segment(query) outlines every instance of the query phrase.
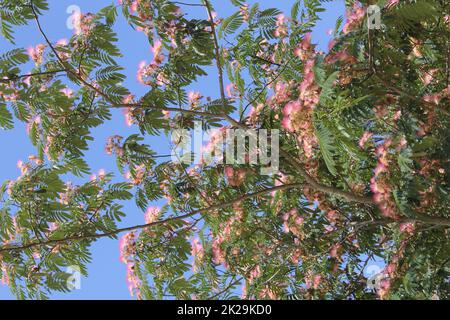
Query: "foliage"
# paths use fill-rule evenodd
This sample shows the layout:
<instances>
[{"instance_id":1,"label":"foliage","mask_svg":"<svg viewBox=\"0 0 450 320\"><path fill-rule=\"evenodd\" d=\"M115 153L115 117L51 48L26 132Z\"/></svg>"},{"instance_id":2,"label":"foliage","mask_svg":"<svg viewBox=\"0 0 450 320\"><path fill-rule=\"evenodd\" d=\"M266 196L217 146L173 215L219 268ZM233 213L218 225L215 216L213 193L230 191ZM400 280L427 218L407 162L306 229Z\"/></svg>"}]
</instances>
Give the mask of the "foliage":
<instances>
[{"instance_id":1,"label":"foliage","mask_svg":"<svg viewBox=\"0 0 450 320\"><path fill-rule=\"evenodd\" d=\"M39 22L49 6L46 0L10 0L0 2L1 34L14 43L14 34L35 20L44 43L26 50L19 47L0 54L0 127L9 130L18 122L24 122L37 154L19 165L21 176L2 185L0 219L0 262L2 279L18 298L44 299L53 291L69 291L67 267L77 265L85 276L91 258L90 247L98 238L121 236L121 260L126 264L129 290L139 298L230 299L243 298L298 299L413 299L448 298L450 213L448 209L449 91L449 3L438 0L370 1L381 6L382 27L368 30L365 11L369 1L348 1L346 19L339 19L328 53L318 52L309 37L323 9L321 0L294 1L289 18L276 9L231 0L236 12L222 19L213 17L213 1L203 1L204 16L193 18L181 13L191 7L169 0L124 1L75 18L80 22L68 43L49 40ZM261 175L261 165L185 164L165 159L143 142L147 135L167 136L173 128L193 128L195 121L202 121L205 129L247 128L280 129L280 171L274 175ZM112 183L112 175L101 171L89 180L90 169L84 159L93 130L111 120L111 108L124 108L127 121L141 132L128 137L110 136L105 150L116 157L119 171L127 177L123 182ZM128 53L117 46L118 39L113 29L117 19L126 19L132 29L146 33L154 55L153 61L139 66L138 78L148 91L140 98L122 85L125 77L117 59ZM124 215L120 202L133 200L146 215L142 226L117 227ZM186 91L201 77L216 78L221 96L206 99L199 93ZM366 267L374 258L386 262L375 289L367 286ZM31 73L23 73L26 63L35 63ZM86 182L77 184L68 181L73 175ZM151 207L155 201L166 201L162 208Z\"/></svg>"}]
</instances>

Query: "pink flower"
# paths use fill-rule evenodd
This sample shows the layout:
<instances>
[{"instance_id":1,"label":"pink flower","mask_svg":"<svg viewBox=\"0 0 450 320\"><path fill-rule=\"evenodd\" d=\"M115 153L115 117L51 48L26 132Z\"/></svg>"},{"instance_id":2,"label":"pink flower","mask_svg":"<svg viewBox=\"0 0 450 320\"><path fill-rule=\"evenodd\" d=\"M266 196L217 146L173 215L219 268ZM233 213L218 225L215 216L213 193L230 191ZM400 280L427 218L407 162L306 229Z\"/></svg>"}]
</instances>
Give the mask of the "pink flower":
<instances>
[{"instance_id":1,"label":"pink flower","mask_svg":"<svg viewBox=\"0 0 450 320\"><path fill-rule=\"evenodd\" d=\"M262 273L261 269L259 265L255 266L250 272L249 277L249 283L252 283L254 279L256 279L260 277Z\"/></svg>"},{"instance_id":2,"label":"pink flower","mask_svg":"<svg viewBox=\"0 0 450 320\"><path fill-rule=\"evenodd\" d=\"M130 94L124 97L122 102L124 103L122 104L130 104L134 102L134 95Z\"/></svg>"},{"instance_id":3,"label":"pink flower","mask_svg":"<svg viewBox=\"0 0 450 320\"><path fill-rule=\"evenodd\" d=\"M338 243L339 244L334 244L330 250L330 255L331 257L339 259L340 257L340 253L339 253L342 246Z\"/></svg>"},{"instance_id":4,"label":"pink flower","mask_svg":"<svg viewBox=\"0 0 450 320\"><path fill-rule=\"evenodd\" d=\"M202 97L201 93L199 92L192 92L192 91L188 93L188 99L191 106L197 106L199 102L199 101Z\"/></svg>"},{"instance_id":5,"label":"pink flower","mask_svg":"<svg viewBox=\"0 0 450 320\"><path fill-rule=\"evenodd\" d=\"M56 42L56 45L60 46L64 46L68 45L68 40L64 38L59 40Z\"/></svg>"},{"instance_id":6,"label":"pink flower","mask_svg":"<svg viewBox=\"0 0 450 320\"><path fill-rule=\"evenodd\" d=\"M154 44L151 48L151 50L153 53L154 57L152 63L152 64L159 65L162 63L165 57L162 53L162 43L160 40L156 40Z\"/></svg>"},{"instance_id":7,"label":"pink flower","mask_svg":"<svg viewBox=\"0 0 450 320\"><path fill-rule=\"evenodd\" d=\"M247 172L246 170L241 168L236 170L232 167L227 165L224 169L224 173L227 179L229 185L235 187L242 185L246 177Z\"/></svg>"},{"instance_id":8,"label":"pink flower","mask_svg":"<svg viewBox=\"0 0 450 320\"><path fill-rule=\"evenodd\" d=\"M139 300L141 297L140 289L139 288L141 284L141 282L137 275L136 274L135 269L136 265L132 262L128 262L126 266L126 280L130 295L132 296L136 295Z\"/></svg>"},{"instance_id":9,"label":"pink flower","mask_svg":"<svg viewBox=\"0 0 450 320\"><path fill-rule=\"evenodd\" d=\"M433 70L424 71L422 75L421 74L421 79L422 83L426 86L430 84L434 79L434 74L439 70L437 69L431 69Z\"/></svg>"},{"instance_id":10,"label":"pink flower","mask_svg":"<svg viewBox=\"0 0 450 320\"><path fill-rule=\"evenodd\" d=\"M439 105L441 99L441 95L439 93L435 93L433 94L429 94L424 96L423 99L424 101L429 103L433 103L437 105Z\"/></svg>"},{"instance_id":11,"label":"pink flower","mask_svg":"<svg viewBox=\"0 0 450 320\"><path fill-rule=\"evenodd\" d=\"M309 274L305 279L306 288L308 289L312 288L311 287L317 290L321 282L321 275L311 275L311 273L309 273Z\"/></svg>"},{"instance_id":12,"label":"pink flower","mask_svg":"<svg viewBox=\"0 0 450 320\"><path fill-rule=\"evenodd\" d=\"M4 286L5 285L9 286L10 282L9 274L7 269L6 264L2 263L1 264L1 269L2 273L1 282Z\"/></svg>"},{"instance_id":13,"label":"pink flower","mask_svg":"<svg viewBox=\"0 0 450 320\"><path fill-rule=\"evenodd\" d=\"M364 147L366 143L373 135L373 134L367 131L365 131L363 135L360 139L358 144L360 148L364 148Z\"/></svg>"},{"instance_id":14,"label":"pink flower","mask_svg":"<svg viewBox=\"0 0 450 320\"><path fill-rule=\"evenodd\" d=\"M145 61L141 61L139 64L137 74L137 78L138 82L145 85L145 84L149 84L144 80L144 77L148 75L148 71L149 71L148 67Z\"/></svg>"},{"instance_id":15,"label":"pink flower","mask_svg":"<svg viewBox=\"0 0 450 320\"><path fill-rule=\"evenodd\" d=\"M80 35L82 32L81 24L82 16L81 12L77 10L75 10L72 15L71 17L72 21L72 24L74 28L74 32L76 35Z\"/></svg>"},{"instance_id":16,"label":"pink flower","mask_svg":"<svg viewBox=\"0 0 450 320\"><path fill-rule=\"evenodd\" d=\"M399 3L399 0L390 0L386 3L385 7L389 9L390 9L395 6Z\"/></svg>"},{"instance_id":17,"label":"pink flower","mask_svg":"<svg viewBox=\"0 0 450 320\"><path fill-rule=\"evenodd\" d=\"M328 50L331 51L333 49L337 42L335 39L331 39L328 44Z\"/></svg>"},{"instance_id":18,"label":"pink flower","mask_svg":"<svg viewBox=\"0 0 450 320\"><path fill-rule=\"evenodd\" d=\"M351 9L346 11L346 15L347 21L343 28L343 33L346 34L350 32L352 30L357 26L358 26L364 17L365 13L365 9L356 1Z\"/></svg>"},{"instance_id":19,"label":"pink flower","mask_svg":"<svg viewBox=\"0 0 450 320\"><path fill-rule=\"evenodd\" d=\"M279 14L277 18L276 25L277 27L275 31L274 30L274 35L279 38L283 38L286 37L288 32L286 22L286 18L283 14Z\"/></svg>"},{"instance_id":20,"label":"pink flower","mask_svg":"<svg viewBox=\"0 0 450 320\"><path fill-rule=\"evenodd\" d=\"M135 253L135 234L134 232L130 232L128 233L127 233L121 238L119 242L120 256L120 261L124 263L128 263L130 256L134 255Z\"/></svg>"},{"instance_id":21,"label":"pink flower","mask_svg":"<svg viewBox=\"0 0 450 320\"><path fill-rule=\"evenodd\" d=\"M160 208L158 207L151 207L146 210L146 211L144 219L145 219L146 224L150 224L155 222L158 220L161 213Z\"/></svg>"},{"instance_id":22,"label":"pink flower","mask_svg":"<svg viewBox=\"0 0 450 320\"><path fill-rule=\"evenodd\" d=\"M338 221L339 215L337 211L336 210L332 210L328 212L326 217L329 222L332 223L336 223Z\"/></svg>"},{"instance_id":23,"label":"pink flower","mask_svg":"<svg viewBox=\"0 0 450 320\"><path fill-rule=\"evenodd\" d=\"M287 100L289 96L289 89L285 82L279 81L275 86L274 90L275 94L275 99L278 104L281 104Z\"/></svg>"},{"instance_id":24,"label":"pink flower","mask_svg":"<svg viewBox=\"0 0 450 320\"><path fill-rule=\"evenodd\" d=\"M191 253L194 258L197 259L201 260L203 258L204 254L204 250L199 238L197 237L193 239L191 243Z\"/></svg>"},{"instance_id":25,"label":"pink flower","mask_svg":"<svg viewBox=\"0 0 450 320\"><path fill-rule=\"evenodd\" d=\"M127 126L132 126L135 122L135 120L133 118L132 109L130 108L125 108L122 110L122 114L123 112L125 118L125 122Z\"/></svg>"},{"instance_id":26,"label":"pink flower","mask_svg":"<svg viewBox=\"0 0 450 320\"><path fill-rule=\"evenodd\" d=\"M403 232L411 234L414 232L415 228L415 223L413 222L408 222L400 224L400 231Z\"/></svg>"},{"instance_id":27,"label":"pink flower","mask_svg":"<svg viewBox=\"0 0 450 320\"><path fill-rule=\"evenodd\" d=\"M321 282L321 277L322 279L321 275L315 275L313 279L313 288L316 289L318 288Z\"/></svg>"},{"instance_id":28,"label":"pink flower","mask_svg":"<svg viewBox=\"0 0 450 320\"><path fill-rule=\"evenodd\" d=\"M377 292L381 299L384 299L388 294L390 290L391 283L389 278L383 278L385 279L381 279L379 283L380 285L378 291L379 292Z\"/></svg>"},{"instance_id":29,"label":"pink flower","mask_svg":"<svg viewBox=\"0 0 450 320\"><path fill-rule=\"evenodd\" d=\"M132 12L137 12L138 6L138 2L139 1L136 0L132 1L130 8Z\"/></svg>"},{"instance_id":30,"label":"pink flower","mask_svg":"<svg viewBox=\"0 0 450 320\"><path fill-rule=\"evenodd\" d=\"M232 84L229 84L226 86L226 90L227 96L232 98L237 96L237 89L236 85Z\"/></svg>"},{"instance_id":31,"label":"pink flower","mask_svg":"<svg viewBox=\"0 0 450 320\"><path fill-rule=\"evenodd\" d=\"M100 180L104 179L106 175L106 173L104 169L100 169L98 173L98 176Z\"/></svg>"},{"instance_id":32,"label":"pink flower","mask_svg":"<svg viewBox=\"0 0 450 320\"><path fill-rule=\"evenodd\" d=\"M36 65L40 65L42 63L43 59L43 54L46 46L43 44L39 44L35 47L31 47L27 48L27 52L30 57L35 63Z\"/></svg>"},{"instance_id":33,"label":"pink flower","mask_svg":"<svg viewBox=\"0 0 450 320\"><path fill-rule=\"evenodd\" d=\"M300 58L302 60L306 60L310 57L312 49L311 38L311 33L306 33L308 34L305 34L303 39L302 41L296 49L295 48L294 54Z\"/></svg>"},{"instance_id":34,"label":"pink flower","mask_svg":"<svg viewBox=\"0 0 450 320\"><path fill-rule=\"evenodd\" d=\"M217 237L215 237L212 244L213 262L218 265L226 262L225 259L225 252L222 250L221 245L223 241L223 238L219 236Z\"/></svg>"},{"instance_id":35,"label":"pink flower","mask_svg":"<svg viewBox=\"0 0 450 320\"><path fill-rule=\"evenodd\" d=\"M68 88L63 88L65 89L61 89L60 92L64 94L66 97L70 98L72 97L74 92L73 91L72 89Z\"/></svg>"}]
</instances>

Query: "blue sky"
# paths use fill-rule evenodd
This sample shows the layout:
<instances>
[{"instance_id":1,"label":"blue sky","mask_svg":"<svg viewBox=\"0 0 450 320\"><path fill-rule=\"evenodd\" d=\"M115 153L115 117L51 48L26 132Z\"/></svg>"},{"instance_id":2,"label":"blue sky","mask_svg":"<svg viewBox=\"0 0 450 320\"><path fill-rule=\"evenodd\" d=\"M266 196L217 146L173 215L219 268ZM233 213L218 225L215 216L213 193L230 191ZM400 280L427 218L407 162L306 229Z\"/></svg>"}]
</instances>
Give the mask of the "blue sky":
<instances>
[{"instance_id":1,"label":"blue sky","mask_svg":"<svg viewBox=\"0 0 450 320\"><path fill-rule=\"evenodd\" d=\"M50 298L57 299L130 299L125 280L125 265L119 262L118 240L101 239L92 246L93 261L89 266L89 276L81 279L81 289L64 294L54 293ZM124 56L118 61L125 67L127 79L124 84L135 94L139 96L145 93L146 88L136 81L136 72L139 62L143 60L150 61L152 57L148 43L143 33L134 31L121 16L117 22L115 29L119 37L119 46ZM135 128L127 127L120 110L113 110L113 120L94 130L92 134L95 139L90 145L90 149L86 154L86 159L91 167L93 173L101 169L120 175L117 171L114 158L105 154L104 147L108 136L118 134L125 137L136 132ZM24 123L16 123L14 130L0 131L0 145L3 151L0 160L0 182L9 179L16 179L20 173L16 166L16 162L20 159L26 159L30 155L36 153L26 134ZM43 27L52 42L64 38L70 38L72 31L67 27L66 22L69 17L68 8L74 5L80 7L82 12L95 12L104 7L111 4L112 0L49 0L50 8L41 19ZM339 0L325 5L327 10L320 15L322 19L314 30L313 35L313 42L318 43L320 49L325 50L330 38L325 31L334 28L336 19L344 13L344 0ZM28 26L16 28L16 45L24 48L45 42L37 31L35 24L31 22ZM215 74L199 80L192 89L214 97L218 97L218 88ZM121 225L128 225L139 224L143 222L143 213L131 202L124 205L124 211L127 215ZM269 0L259 0L261 8L277 7L288 15L294 0L273 1ZM227 0L212 0L219 17L226 17L237 10ZM147 141L153 149L162 154L169 149L167 139L151 137ZM184 11L190 14L205 17L204 8L182 7ZM14 299L6 286L0 284L0 299ZM0 54L14 47L4 39L0 38ZM199 0L185 0L190 3L199 3ZM250 5L256 1L247 1Z\"/></svg>"}]
</instances>

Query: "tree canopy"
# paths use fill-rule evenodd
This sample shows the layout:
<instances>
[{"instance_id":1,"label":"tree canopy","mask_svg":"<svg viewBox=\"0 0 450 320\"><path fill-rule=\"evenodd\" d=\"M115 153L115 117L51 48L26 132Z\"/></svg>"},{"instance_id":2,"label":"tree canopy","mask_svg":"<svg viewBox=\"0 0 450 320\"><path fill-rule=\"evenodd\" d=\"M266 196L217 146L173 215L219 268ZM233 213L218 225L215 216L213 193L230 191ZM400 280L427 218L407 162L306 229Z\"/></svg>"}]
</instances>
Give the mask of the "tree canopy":
<instances>
[{"instance_id":1,"label":"tree canopy","mask_svg":"<svg viewBox=\"0 0 450 320\"><path fill-rule=\"evenodd\" d=\"M347 14L337 21L327 52L318 51L311 38L312 28L319 22L324 0L292 1L292 12L229 0L236 13L224 18L214 11L214 1L121 0L97 12L73 14L74 34L67 42L49 38L40 21L48 8L47 0L6 0L0 2L0 34L11 43L24 25L34 25L42 43L0 52L0 126L8 131L23 121L36 152L26 161L17 163L22 175L2 184L0 216L0 273L4 282L18 298L44 299L53 291L68 291L66 266L76 265L87 276L91 244L100 238L120 239L120 257L127 269L127 281L130 293L139 299L177 298L182 299L414 299L449 298L450 214L448 203L449 182L449 111L450 3L446 0L346 0ZM262 175L260 163L201 162L191 163L164 158L143 139L149 135L170 137L174 129L193 129L197 122L214 134L203 149L211 152L227 129L279 130L279 167L276 173ZM116 158L122 182L113 182L113 174L102 171L93 176L85 158L94 128L107 124L111 117L111 109L123 108L128 125L137 127L140 133L124 137L113 134L105 143L106 153ZM116 60L128 52L119 46L113 27L118 19L125 19L134 31L146 33L154 60L141 63L136 70L138 80L147 91L140 97L124 86L123 68ZM133 200L144 214L143 224L121 228L117 225L126 214L120 202ZM212 71L216 76L218 97L206 97L199 91L187 90ZM374 259L380 259L386 263L374 286L370 286L363 269ZM379 8L381 26L370 27L368 6ZM194 18L186 14L193 6L203 8L204 16ZM33 69L26 73L23 65L33 62ZM84 183L71 182L70 176ZM162 199L166 205L155 206Z\"/></svg>"}]
</instances>

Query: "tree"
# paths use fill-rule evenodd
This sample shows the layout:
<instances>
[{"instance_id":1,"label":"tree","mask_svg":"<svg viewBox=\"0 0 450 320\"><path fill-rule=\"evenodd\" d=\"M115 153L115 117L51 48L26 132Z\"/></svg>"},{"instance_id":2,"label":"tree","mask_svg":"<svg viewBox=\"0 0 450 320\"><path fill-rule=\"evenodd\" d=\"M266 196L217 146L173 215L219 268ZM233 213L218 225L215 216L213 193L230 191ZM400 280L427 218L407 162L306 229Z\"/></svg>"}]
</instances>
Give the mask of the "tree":
<instances>
[{"instance_id":1,"label":"tree","mask_svg":"<svg viewBox=\"0 0 450 320\"><path fill-rule=\"evenodd\" d=\"M34 23L44 42L27 50L17 48L0 55L0 126L11 130L15 121L25 122L37 155L19 164L22 174L17 180L3 182L0 222L0 263L4 281L18 298L46 298L49 291L68 291L66 266L77 265L86 276L91 244L101 237L120 238L121 259L126 265L130 292L140 298L228 299L239 296L241 288L243 298L300 299L448 298L450 213L448 209L449 92L449 3L445 0L348 1L346 19L338 19L328 53L317 51L309 33L323 10L321 0L294 1L290 16L275 8L265 9L236 0L230 0L237 13L218 20L210 0L195 5L170 0L138 1L122 0L95 13L74 14L75 34L68 42L49 40L39 20L49 5L46 0L7 0L0 7L2 35L12 42L18 26ZM279 171L263 176L260 164L187 163L164 159L142 141L146 135L169 135L174 129L191 129L199 121L205 129L216 129L208 147L217 146L225 129L279 129ZM109 121L111 108L124 108L127 121L141 132L128 137L110 136L105 150L117 158L118 169L128 178L120 183L111 183L112 175L102 172L88 181L90 169L84 159L92 129ZM131 27L146 34L153 51L154 61L139 65L138 80L147 87L147 93L139 98L121 84L125 77L116 59L122 55L113 29L120 10ZM212 99L186 90L211 68L216 66L220 96ZM146 216L142 225L118 228L117 223L125 215L118 201L133 199ZM387 264L376 280L375 289L368 285L364 269L376 257ZM367 7L375 4L380 8L381 26L368 25ZM204 9L204 18L189 18L182 12L196 5ZM36 64L31 73L23 73L22 66L31 59ZM88 180L82 184L73 184L65 179L71 175ZM152 202L165 198L166 206L152 208Z\"/></svg>"}]
</instances>

